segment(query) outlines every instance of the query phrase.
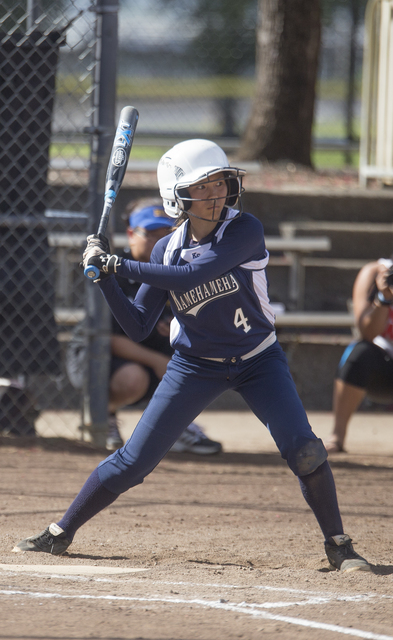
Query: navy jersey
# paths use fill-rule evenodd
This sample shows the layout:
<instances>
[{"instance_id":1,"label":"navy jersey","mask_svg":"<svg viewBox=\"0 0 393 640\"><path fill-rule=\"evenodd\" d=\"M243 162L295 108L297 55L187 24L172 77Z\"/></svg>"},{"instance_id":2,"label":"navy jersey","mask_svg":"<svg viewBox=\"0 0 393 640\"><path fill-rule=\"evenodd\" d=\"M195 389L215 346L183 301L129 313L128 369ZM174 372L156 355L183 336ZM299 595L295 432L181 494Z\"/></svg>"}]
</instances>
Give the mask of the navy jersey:
<instances>
[{"instance_id":1,"label":"navy jersey","mask_svg":"<svg viewBox=\"0 0 393 640\"><path fill-rule=\"evenodd\" d=\"M132 305L121 293L113 277L102 280L101 288L114 315L129 337L138 341L143 340L155 324L168 297L174 317L171 326L171 345L182 353L198 357L223 358L245 356L264 344L268 346L275 340L274 323L274 313L269 303L266 270L269 255L266 249L262 224L253 215L245 213L239 218L237 211L230 209L225 211L225 221L218 224L211 234L198 243L192 242L188 235L188 221L156 244L149 264L123 260L117 274L143 283Z\"/></svg>"}]
</instances>

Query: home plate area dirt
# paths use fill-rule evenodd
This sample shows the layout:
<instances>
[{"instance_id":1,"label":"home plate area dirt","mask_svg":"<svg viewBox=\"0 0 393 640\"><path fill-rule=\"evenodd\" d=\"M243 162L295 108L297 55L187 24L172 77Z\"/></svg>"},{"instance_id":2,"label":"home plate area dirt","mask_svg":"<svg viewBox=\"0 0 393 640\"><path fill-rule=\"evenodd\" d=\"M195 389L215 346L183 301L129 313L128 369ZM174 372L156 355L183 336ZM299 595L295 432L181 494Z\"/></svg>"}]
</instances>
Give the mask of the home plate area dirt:
<instances>
[{"instance_id":1,"label":"home plate area dirt","mask_svg":"<svg viewBox=\"0 0 393 640\"><path fill-rule=\"evenodd\" d=\"M393 458L382 454L334 456L331 460L346 532L352 535L356 550L373 563L373 573L355 572L345 575L329 571L321 533L302 496L297 481L276 452L230 452L203 458L185 454L169 454L143 484L127 493L81 528L65 556L55 557L44 554L12 554L14 543L45 528L50 522L58 520L104 453L85 446L70 443L55 447L9 441L0 444L1 484L0 601L1 619L0 638L58 639L91 638L161 640L213 640L266 638L327 640L347 636L372 640L393 640L392 480Z\"/></svg>"}]
</instances>

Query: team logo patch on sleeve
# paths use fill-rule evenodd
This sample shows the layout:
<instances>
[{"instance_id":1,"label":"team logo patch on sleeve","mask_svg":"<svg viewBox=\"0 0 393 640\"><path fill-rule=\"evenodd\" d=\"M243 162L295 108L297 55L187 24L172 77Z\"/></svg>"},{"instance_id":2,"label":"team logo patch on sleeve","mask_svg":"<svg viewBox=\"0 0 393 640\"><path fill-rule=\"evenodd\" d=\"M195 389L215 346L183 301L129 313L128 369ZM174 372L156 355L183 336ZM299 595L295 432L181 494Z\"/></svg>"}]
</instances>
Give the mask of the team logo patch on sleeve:
<instances>
[{"instance_id":1,"label":"team logo patch on sleeve","mask_svg":"<svg viewBox=\"0 0 393 640\"><path fill-rule=\"evenodd\" d=\"M203 284L188 291L180 294L172 291L170 293L173 300L179 313L196 316L202 308L210 302L235 293L240 289L239 283L231 272L220 277Z\"/></svg>"}]
</instances>

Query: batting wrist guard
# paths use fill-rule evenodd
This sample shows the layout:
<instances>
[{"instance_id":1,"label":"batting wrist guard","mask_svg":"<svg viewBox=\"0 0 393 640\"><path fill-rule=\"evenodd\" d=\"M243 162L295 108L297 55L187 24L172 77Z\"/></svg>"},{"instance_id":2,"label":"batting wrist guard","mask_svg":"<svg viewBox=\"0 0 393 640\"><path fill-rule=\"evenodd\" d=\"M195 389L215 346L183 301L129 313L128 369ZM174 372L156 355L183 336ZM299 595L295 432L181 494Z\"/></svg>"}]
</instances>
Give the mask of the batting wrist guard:
<instances>
[{"instance_id":1,"label":"batting wrist guard","mask_svg":"<svg viewBox=\"0 0 393 640\"><path fill-rule=\"evenodd\" d=\"M117 270L120 265L122 260L119 256L115 255L111 255L107 254L106 256L101 256L102 264L103 262L102 270L105 274L110 275L116 274Z\"/></svg>"},{"instance_id":2,"label":"batting wrist guard","mask_svg":"<svg viewBox=\"0 0 393 640\"><path fill-rule=\"evenodd\" d=\"M115 255L106 254L102 254L98 256L92 256L89 260L88 264L97 267L102 275L100 279L103 277L115 274L117 273L117 270L120 265L122 260L119 256ZM95 282L99 281L98 278Z\"/></svg>"}]
</instances>

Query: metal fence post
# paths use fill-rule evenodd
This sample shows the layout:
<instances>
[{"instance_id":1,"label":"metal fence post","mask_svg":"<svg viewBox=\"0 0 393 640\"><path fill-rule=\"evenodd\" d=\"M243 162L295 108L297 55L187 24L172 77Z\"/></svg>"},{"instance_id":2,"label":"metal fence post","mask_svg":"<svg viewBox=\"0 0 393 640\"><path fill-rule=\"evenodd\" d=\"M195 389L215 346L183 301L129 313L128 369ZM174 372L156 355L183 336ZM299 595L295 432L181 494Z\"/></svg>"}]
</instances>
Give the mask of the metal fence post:
<instances>
[{"instance_id":1,"label":"metal fence post","mask_svg":"<svg viewBox=\"0 0 393 640\"><path fill-rule=\"evenodd\" d=\"M96 233L103 204L106 169L115 129L116 84L118 37L118 0L96 0L95 10L97 15L96 23L97 27L96 62L93 102L94 106L93 112L92 145L89 186L89 231ZM98 446L104 446L108 425L108 389L110 354L110 312L97 285L86 279L86 302L88 361L86 366L87 374L83 404L83 419L84 425L90 433L92 442Z\"/></svg>"}]
</instances>

